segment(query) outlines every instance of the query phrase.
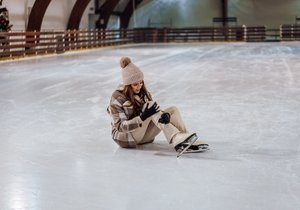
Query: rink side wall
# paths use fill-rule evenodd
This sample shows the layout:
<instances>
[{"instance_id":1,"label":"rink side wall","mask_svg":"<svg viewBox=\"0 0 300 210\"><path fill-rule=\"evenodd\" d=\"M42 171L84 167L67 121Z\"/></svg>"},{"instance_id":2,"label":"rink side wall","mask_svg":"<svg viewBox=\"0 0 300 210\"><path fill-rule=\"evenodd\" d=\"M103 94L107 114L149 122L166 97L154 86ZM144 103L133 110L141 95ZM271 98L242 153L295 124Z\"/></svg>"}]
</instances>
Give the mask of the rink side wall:
<instances>
[{"instance_id":1,"label":"rink side wall","mask_svg":"<svg viewBox=\"0 0 300 210\"><path fill-rule=\"evenodd\" d=\"M144 0L138 7L130 19L129 28L146 28L150 27L159 28L165 27L169 28L198 27L212 27L213 23L212 21L213 17L221 17L222 11L220 0ZM228 0L228 17L237 17L237 25L255 26L260 25L269 28L278 28L283 24L296 24L296 17L300 17L300 1L298 0L233 0ZM66 30L69 17L76 0L52 0L49 5L45 14L42 25L42 30ZM35 0L4 0L2 6L8 8L10 15L10 21L13 26L12 30L17 31L25 31L29 15ZM91 21L97 21L94 19L89 21L89 15L92 19L93 14L94 0L91 0L82 17L79 29L91 29ZM118 21L115 16L111 16L112 22Z\"/></svg>"},{"instance_id":2,"label":"rink side wall","mask_svg":"<svg viewBox=\"0 0 300 210\"><path fill-rule=\"evenodd\" d=\"M217 18L221 18L222 9L220 0L203 0L199 1L185 0L144 0L134 12L130 20L129 29L102 30L89 30L92 24L88 17L95 19L91 12L94 5L94 0L91 0L84 13L81 19L79 30L71 31L66 31L67 25L71 12L76 0L52 0L47 9L42 24L41 31L29 32L24 32L27 25L29 14L34 4L35 0L25 0L20 2L19 0L4 0L2 7L7 7L10 13L10 24L13 24L12 31L8 32L0 32L0 59L10 59L14 57L55 53L62 53L66 51L95 48L99 47L132 43L160 43L177 42L230 41L262 42L267 41L300 41L300 0L266 0L262 1L258 0L228 0L228 17L234 18L235 22L228 21L225 28L221 25L224 21L213 21ZM113 20L118 21L114 15Z\"/></svg>"},{"instance_id":3,"label":"rink side wall","mask_svg":"<svg viewBox=\"0 0 300 210\"><path fill-rule=\"evenodd\" d=\"M162 29L154 28L125 29L117 30L80 30L58 31L26 32L0 32L0 59L10 59L18 57L55 53L62 53L66 51L86 49L96 48L115 45L119 45L135 43L163 43L186 42L218 42L223 41L227 42L234 41L256 42L275 41L300 41L300 25L283 25L279 31L279 37L276 30L276 36L270 36L265 26L247 27L211 27L189 28L166 28Z\"/></svg>"}]
</instances>

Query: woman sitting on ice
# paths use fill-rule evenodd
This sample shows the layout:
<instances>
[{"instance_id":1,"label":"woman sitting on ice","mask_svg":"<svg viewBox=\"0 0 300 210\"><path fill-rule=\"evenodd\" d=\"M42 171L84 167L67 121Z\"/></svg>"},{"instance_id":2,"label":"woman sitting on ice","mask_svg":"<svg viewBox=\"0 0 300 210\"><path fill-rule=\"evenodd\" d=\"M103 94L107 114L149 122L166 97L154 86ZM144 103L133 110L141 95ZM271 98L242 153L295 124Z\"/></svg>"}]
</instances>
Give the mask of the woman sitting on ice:
<instances>
[{"instance_id":1,"label":"woman sitting on ice","mask_svg":"<svg viewBox=\"0 0 300 210\"><path fill-rule=\"evenodd\" d=\"M196 152L208 150L208 144L205 143L197 139L197 135L194 133L189 133L186 128L177 108L173 106L162 110L159 107L156 102L152 102L152 97L145 85L143 72L135 65L131 61L129 57L122 57L120 61L122 78L123 82L122 86L115 90L112 94L108 111L112 119L112 138L118 145L124 148L133 148L137 145L153 142L155 138L162 130L168 143L172 145L176 151L181 153L186 152Z\"/></svg>"}]
</instances>

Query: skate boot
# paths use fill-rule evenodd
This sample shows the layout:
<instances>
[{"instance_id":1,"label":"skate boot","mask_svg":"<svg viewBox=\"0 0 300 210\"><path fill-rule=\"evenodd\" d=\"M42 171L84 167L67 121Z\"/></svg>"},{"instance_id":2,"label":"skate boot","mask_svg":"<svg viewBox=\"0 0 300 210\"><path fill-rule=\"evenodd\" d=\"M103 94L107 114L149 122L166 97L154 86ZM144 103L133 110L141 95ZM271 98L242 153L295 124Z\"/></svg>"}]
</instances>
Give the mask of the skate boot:
<instances>
[{"instance_id":1,"label":"skate boot","mask_svg":"<svg viewBox=\"0 0 300 210\"><path fill-rule=\"evenodd\" d=\"M182 154L188 150L197 139L198 139L196 134L194 133L190 134L186 133L180 133L176 134L172 141L173 144L175 149L178 153L177 157L181 156Z\"/></svg>"},{"instance_id":2,"label":"skate boot","mask_svg":"<svg viewBox=\"0 0 300 210\"><path fill-rule=\"evenodd\" d=\"M184 152L187 153L192 153L203 152L209 150L209 145L198 139ZM190 144L184 142L183 143L177 146L177 151L180 152L186 147Z\"/></svg>"},{"instance_id":3,"label":"skate boot","mask_svg":"<svg viewBox=\"0 0 300 210\"><path fill-rule=\"evenodd\" d=\"M191 135L186 139L186 140L180 143L175 146L175 149L178 153L177 157L181 156L184 153L190 153L203 152L209 150L209 145L199 140L196 134L195 133Z\"/></svg>"}]
</instances>

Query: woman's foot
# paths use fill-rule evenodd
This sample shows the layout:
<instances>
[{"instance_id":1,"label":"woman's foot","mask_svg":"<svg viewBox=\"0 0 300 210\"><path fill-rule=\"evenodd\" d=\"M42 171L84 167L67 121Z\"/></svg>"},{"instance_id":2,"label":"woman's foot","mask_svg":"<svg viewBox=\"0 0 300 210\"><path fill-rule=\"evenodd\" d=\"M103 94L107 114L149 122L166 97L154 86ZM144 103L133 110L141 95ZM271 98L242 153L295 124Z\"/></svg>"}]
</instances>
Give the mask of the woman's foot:
<instances>
[{"instance_id":1,"label":"woman's foot","mask_svg":"<svg viewBox=\"0 0 300 210\"><path fill-rule=\"evenodd\" d=\"M209 150L209 145L198 139L185 151L183 152L186 153L190 153L203 152ZM185 141L181 143L176 146L175 145L175 150L180 153L181 152L187 147L191 144L190 143L189 141Z\"/></svg>"}]
</instances>

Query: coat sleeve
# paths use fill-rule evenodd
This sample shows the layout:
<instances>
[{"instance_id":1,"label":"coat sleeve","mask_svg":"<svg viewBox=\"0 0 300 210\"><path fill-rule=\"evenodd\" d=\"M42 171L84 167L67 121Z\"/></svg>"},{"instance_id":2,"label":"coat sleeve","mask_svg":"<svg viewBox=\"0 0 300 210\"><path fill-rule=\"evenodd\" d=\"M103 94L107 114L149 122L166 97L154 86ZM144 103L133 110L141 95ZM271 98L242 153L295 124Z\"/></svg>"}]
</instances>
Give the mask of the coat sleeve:
<instances>
[{"instance_id":1,"label":"coat sleeve","mask_svg":"<svg viewBox=\"0 0 300 210\"><path fill-rule=\"evenodd\" d=\"M110 114L112 118L112 122L114 127L120 132L122 132L126 133L131 132L140 127L141 127L142 123L141 117L137 116L129 120L125 114L125 112L122 106L118 100L113 98L112 97L109 108Z\"/></svg>"}]
</instances>

